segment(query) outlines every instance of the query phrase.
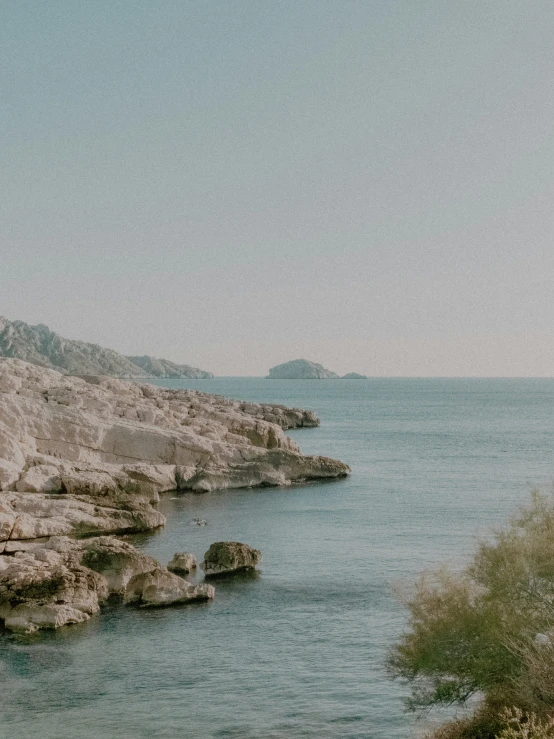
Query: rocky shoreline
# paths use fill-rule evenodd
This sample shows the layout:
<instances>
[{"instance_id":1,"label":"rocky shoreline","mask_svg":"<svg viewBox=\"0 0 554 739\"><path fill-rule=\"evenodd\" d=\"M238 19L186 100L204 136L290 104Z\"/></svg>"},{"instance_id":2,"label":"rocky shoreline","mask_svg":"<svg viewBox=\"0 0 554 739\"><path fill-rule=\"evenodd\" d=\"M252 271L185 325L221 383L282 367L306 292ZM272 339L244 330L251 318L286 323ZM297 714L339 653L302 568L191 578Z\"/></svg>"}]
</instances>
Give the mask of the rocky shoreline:
<instances>
[{"instance_id":1,"label":"rocky shoreline","mask_svg":"<svg viewBox=\"0 0 554 739\"><path fill-rule=\"evenodd\" d=\"M15 359L1 359L0 364L0 618L8 628L27 631L86 620L109 595L117 594L133 603L160 605L212 597L204 585L193 586L148 557L148 568L139 572L129 562L145 563L143 554L108 534L136 533L162 527L166 520L156 508L160 493L171 490L205 492L217 489L283 485L310 480L343 477L349 473L348 465L325 457L301 455L296 443L285 434L283 429L318 426L319 421L313 412L281 406L245 403L195 391L166 389L102 376L72 377ZM100 546L101 559L116 551L132 574L122 591L110 585L113 567L101 572L90 566L90 550Z\"/></svg>"}]
</instances>

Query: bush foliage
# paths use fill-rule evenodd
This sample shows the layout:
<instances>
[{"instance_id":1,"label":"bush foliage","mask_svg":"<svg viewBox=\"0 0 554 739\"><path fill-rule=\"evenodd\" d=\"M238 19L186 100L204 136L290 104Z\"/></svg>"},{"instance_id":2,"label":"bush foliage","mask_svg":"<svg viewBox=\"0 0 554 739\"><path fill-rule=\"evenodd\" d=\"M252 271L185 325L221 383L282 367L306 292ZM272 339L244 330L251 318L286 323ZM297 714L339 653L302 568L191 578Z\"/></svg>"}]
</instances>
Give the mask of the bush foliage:
<instances>
[{"instance_id":1,"label":"bush foliage","mask_svg":"<svg viewBox=\"0 0 554 739\"><path fill-rule=\"evenodd\" d=\"M411 687L410 708L417 711L438 704L464 703L475 694L484 696L484 707L471 719L452 722L442 729L453 733L434 736L455 737L496 736L508 739L554 736L554 731L548 723L550 715L554 713L554 499L534 492L530 504L489 542L481 542L468 567L459 574L442 569L422 576L416 584L415 593L404 601L410 613L408 628L390 653L387 665L392 676L407 681ZM518 712L509 724L502 706ZM476 719L491 726L478 735ZM529 735L531 716L536 724ZM543 723L549 733L538 732ZM522 726L514 729L517 715Z\"/></svg>"}]
</instances>

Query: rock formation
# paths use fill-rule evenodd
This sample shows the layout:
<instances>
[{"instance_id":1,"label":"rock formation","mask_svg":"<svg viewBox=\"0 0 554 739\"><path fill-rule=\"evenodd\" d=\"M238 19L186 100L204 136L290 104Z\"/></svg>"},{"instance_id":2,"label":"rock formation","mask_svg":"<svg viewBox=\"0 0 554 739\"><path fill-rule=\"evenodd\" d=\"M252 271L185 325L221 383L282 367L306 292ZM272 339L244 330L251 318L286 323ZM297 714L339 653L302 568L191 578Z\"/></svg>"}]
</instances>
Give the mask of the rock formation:
<instances>
[{"instance_id":1,"label":"rock formation","mask_svg":"<svg viewBox=\"0 0 554 739\"><path fill-rule=\"evenodd\" d=\"M124 378L144 378L149 377L170 378L212 378L213 374L187 365L180 365L146 356L140 357L126 357L113 350L104 348L98 345L81 341L65 339L52 331L43 324L32 326L20 321L10 321L0 316L0 357L17 358L38 365L73 375L104 374Z\"/></svg>"},{"instance_id":2,"label":"rock formation","mask_svg":"<svg viewBox=\"0 0 554 739\"><path fill-rule=\"evenodd\" d=\"M284 434L283 429L318 424L314 413L278 406L243 403L194 391L166 389L103 377L76 378L14 359L1 359L0 364L0 554L23 549L25 542L61 535L83 535L145 531L163 525L164 517L153 507L160 492L174 489L204 492L219 488L236 488L263 485L283 485L305 480L342 477L350 472L346 464L327 458L301 455L295 442Z\"/></svg>"},{"instance_id":3,"label":"rock formation","mask_svg":"<svg viewBox=\"0 0 554 739\"><path fill-rule=\"evenodd\" d=\"M212 577L232 574L238 572L252 570L262 561L262 555L260 551L240 542L216 542L210 546L209 550L205 553L202 565L206 577Z\"/></svg>"},{"instance_id":4,"label":"rock formation","mask_svg":"<svg viewBox=\"0 0 554 739\"><path fill-rule=\"evenodd\" d=\"M320 364L303 359L297 359L272 367L269 371L268 379L367 379L367 376L356 373L349 373L341 377L335 373L325 368Z\"/></svg>"},{"instance_id":5,"label":"rock formation","mask_svg":"<svg viewBox=\"0 0 554 739\"><path fill-rule=\"evenodd\" d=\"M154 559L138 551L129 544L112 537L100 537L90 540L78 541L64 537L54 537L46 543L36 543L27 551L18 551L12 556L0 555L0 617L7 629L27 633L85 621L97 612L110 595L120 596L126 604L155 607L180 604L214 598L214 588L206 584L194 585L171 573Z\"/></svg>"},{"instance_id":6,"label":"rock formation","mask_svg":"<svg viewBox=\"0 0 554 739\"><path fill-rule=\"evenodd\" d=\"M195 554L187 552L179 552L174 554L172 560L168 563L167 568L168 570L177 574L187 574L198 567L198 561Z\"/></svg>"},{"instance_id":7,"label":"rock formation","mask_svg":"<svg viewBox=\"0 0 554 739\"><path fill-rule=\"evenodd\" d=\"M325 368L320 364L303 359L297 359L272 367L269 371L268 379L339 379L337 374Z\"/></svg>"},{"instance_id":8,"label":"rock formation","mask_svg":"<svg viewBox=\"0 0 554 739\"><path fill-rule=\"evenodd\" d=\"M72 377L16 359L0 359L0 619L8 629L27 632L87 621L110 596L119 596L125 603L145 607L159 607L213 598L214 590L209 584L191 584L174 573L192 568L197 562L184 552L175 556L168 568L107 533L131 533L163 526L165 519L155 508L160 492L170 490L210 491L214 489L260 485L283 485L302 480L343 477L350 469L343 463L323 457L303 456L282 429L318 425L318 419L312 412L280 406L243 403L195 391L167 389L100 376ZM207 576L252 567L260 560L259 552L239 543L214 544L206 555Z\"/></svg>"}]
</instances>

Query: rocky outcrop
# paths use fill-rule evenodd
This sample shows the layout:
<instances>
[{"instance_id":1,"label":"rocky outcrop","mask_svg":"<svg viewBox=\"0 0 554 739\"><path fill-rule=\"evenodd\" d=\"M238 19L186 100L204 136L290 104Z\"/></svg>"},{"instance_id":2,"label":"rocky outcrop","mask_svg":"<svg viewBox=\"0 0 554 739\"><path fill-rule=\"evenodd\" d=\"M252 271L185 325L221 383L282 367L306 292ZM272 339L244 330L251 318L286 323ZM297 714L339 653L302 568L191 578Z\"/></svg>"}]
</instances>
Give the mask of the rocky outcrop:
<instances>
[{"instance_id":1,"label":"rocky outcrop","mask_svg":"<svg viewBox=\"0 0 554 739\"><path fill-rule=\"evenodd\" d=\"M130 582L124 599L125 603L138 605L142 607L163 607L213 599L215 592L214 586L204 583L196 585L186 581L164 568L160 567L135 578Z\"/></svg>"},{"instance_id":2,"label":"rocky outcrop","mask_svg":"<svg viewBox=\"0 0 554 739\"><path fill-rule=\"evenodd\" d=\"M160 492L177 489L201 492L217 489L263 485L283 485L305 480L342 477L350 471L343 463L323 457L307 457L300 454L296 443L283 433L285 428L318 425L314 413L280 406L243 403L195 391L166 389L103 377L76 378L14 359L0 359L0 551L10 552L19 542L52 536L133 532L151 529L164 524L164 518L154 507Z\"/></svg>"},{"instance_id":3,"label":"rocky outcrop","mask_svg":"<svg viewBox=\"0 0 554 739\"><path fill-rule=\"evenodd\" d=\"M320 364L303 359L297 359L276 366L270 369L267 379L367 379L366 375L362 375L355 373L349 373L341 377L337 374L325 368Z\"/></svg>"},{"instance_id":4,"label":"rocky outcrop","mask_svg":"<svg viewBox=\"0 0 554 739\"><path fill-rule=\"evenodd\" d=\"M117 508L117 502L102 504L95 503L92 499L88 502L84 499L75 499L68 495L35 494L25 493L0 493L0 553L7 553L21 549L22 543L46 539L53 536L66 535L80 536L107 533L134 533L154 529L165 524L165 518L148 503L136 503Z\"/></svg>"},{"instance_id":5,"label":"rocky outcrop","mask_svg":"<svg viewBox=\"0 0 554 739\"><path fill-rule=\"evenodd\" d=\"M192 570L197 568L198 562L196 555L188 552L179 552L174 554L172 560L168 563L167 568L168 570L177 574L189 574Z\"/></svg>"},{"instance_id":6,"label":"rocky outcrop","mask_svg":"<svg viewBox=\"0 0 554 739\"><path fill-rule=\"evenodd\" d=\"M202 565L206 577L213 577L227 575L243 571L253 570L262 560L262 555L260 551L240 542L216 542L210 546L209 550L205 553Z\"/></svg>"},{"instance_id":7,"label":"rocky outcrop","mask_svg":"<svg viewBox=\"0 0 554 739\"><path fill-rule=\"evenodd\" d=\"M0 356L18 359L73 375L92 375L103 374L126 378L166 377L185 378L203 378L214 377L211 373L186 365L180 365L146 356L140 357L126 357L113 350L94 344L82 341L66 339L53 332L43 324L33 326L20 321L12 321L0 316Z\"/></svg>"},{"instance_id":8,"label":"rocky outcrop","mask_svg":"<svg viewBox=\"0 0 554 739\"><path fill-rule=\"evenodd\" d=\"M269 371L268 379L339 379L337 374L325 368L320 364L303 359L297 359L272 367Z\"/></svg>"},{"instance_id":9,"label":"rocky outcrop","mask_svg":"<svg viewBox=\"0 0 554 739\"><path fill-rule=\"evenodd\" d=\"M163 525L165 519L155 508L160 492L177 489L201 492L220 488L288 484L305 480L342 477L350 471L343 463L323 457L303 456L283 429L319 424L313 412L273 405L245 403L194 391L166 389L144 384L131 383L104 376L72 377L16 359L0 359L0 619L8 629L30 632L88 620L111 595L140 607L158 607L211 599L215 593L211 585L189 583L177 575L195 567L193 555L177 554L170 564L172 572L127 543L105 534L143 532ZM258 551L234 541L211 546L205 557L206 576L254 568L262 557Z\"/></svg>"},{"instance_id":10,"label":"rocky outcrop","mask_svg":"<svg viewBox=\"0 0 554 739\"><path fill-rule=\"evenodd\" d=\"M47 543L34 545L29 551L18 551L12 556L0 555L0 617L7 629L28 633L43 629L51 629L88 620L111 595L120 596L126 604L154 607L180 604L214 598L214 588L208 584L193 585L171 573L154 559L143 554L129 544L112 537L103 537L79 542L65 537L54 537Z\"/></svg>"},{"instance_id":11,"label":"rocky outcrop","mask_svg":"<svg viewBox=\"0 0 554 739\"><path fill-rule=\"evenodd\" d=\"M177 364L167 360L154 358L150 356L145 355L143 356L127 356L126 358L143 371L146 376L154 378L177 379L181 378L204 379L212 379L214 374L188 365Z\"/></svg>"}]
</instances>

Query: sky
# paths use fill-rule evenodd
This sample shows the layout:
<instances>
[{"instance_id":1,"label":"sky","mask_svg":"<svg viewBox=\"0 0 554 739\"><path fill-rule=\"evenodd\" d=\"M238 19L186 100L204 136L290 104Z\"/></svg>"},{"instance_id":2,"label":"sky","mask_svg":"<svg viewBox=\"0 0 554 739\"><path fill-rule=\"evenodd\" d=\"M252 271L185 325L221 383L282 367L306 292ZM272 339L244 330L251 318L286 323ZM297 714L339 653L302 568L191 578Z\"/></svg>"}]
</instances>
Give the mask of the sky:
<instances>
[{"instance_id":1,"label":"sky","mask_svg":"<svg viewBox=\"0 0 554 739\"><path fill-rule=\"evenodd\" d=\"M95 342L127 354L149 354L202 367L220 375L264 375L272 365L304 356L342 374L352 371L381 376L552 376L554 372L554 44L554 4L549 0L193 0L97 0L91 3L50 0L5 0L0 4L0 315L34 324L44 323L63 336Z\"/></svg>"}]
</instances>

